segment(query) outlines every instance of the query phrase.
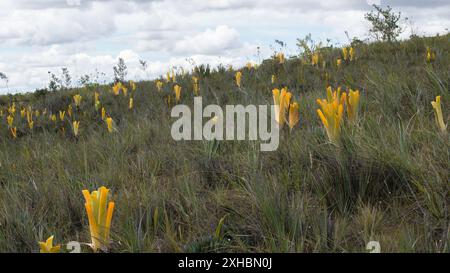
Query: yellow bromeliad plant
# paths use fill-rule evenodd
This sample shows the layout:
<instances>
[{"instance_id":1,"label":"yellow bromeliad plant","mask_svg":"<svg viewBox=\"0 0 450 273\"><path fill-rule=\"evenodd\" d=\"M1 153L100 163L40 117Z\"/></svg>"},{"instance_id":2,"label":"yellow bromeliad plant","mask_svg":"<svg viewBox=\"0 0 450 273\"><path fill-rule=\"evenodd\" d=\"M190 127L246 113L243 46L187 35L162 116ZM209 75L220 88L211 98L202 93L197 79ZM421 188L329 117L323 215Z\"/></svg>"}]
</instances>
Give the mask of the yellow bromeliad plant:
<instances>
[{"instance_id":1,"label":"yellow bromeliad plant","mask_svg":"<svg viewBox=\"0 0 450 273\"><path fill-rule=\"evenodd\" d=\"M12 115L8 115L7 118L7 123L9 128L11 128L13 124L14 120L14 117Z\"/></svg>"},{"instance_id":2,"label":"yellow bromeliad plant","mask_svg":"<svg viewBox=\"0 0 450 273\"><path fill-rule=\"evenodd\" d=\"M114 128L113 127L113 119L111 117L107 117L109 118L106 118L105 123L106 121L107 128L109 133L112 133Z\"/></svg>"},{"instance_id":3,"label":"yellow bromeliad plant","mask_svg":"<svg viewBox=\"0 0 450 273\"><path fill-rule=\"evenodd\" d=\"M358 117L358 108L360 99L360 95L359 90L355 90L350 89L347 98L347 113L348 119L351 123L355 123L357 121Z\"/></svg>"},{"instance_id":4,"label":"yellow bromeliad plant","mask_svg":"<svg viewBox=\"0 0 450 273\"><path fill-rule=\"evenodd\" d=\"M135 82L131 80L132 81L129 81L130 86L132 91L136 91L137 87L137 86Z\"/></svg>"},{"instance_id":5,"label":"yellow bromeliad plant","mask_svg":"<svg viewBox=\"0 0 450 273\"><path fill-rule=\"evenodd\" d=\"M83 190L82 192L85 199L85 206L88 218L90 230L91 240L91 247L95 252L99 250L106 251L109 245L110 239L109 239L111 223L115 202L108 202L108 197L109 189L102 186L96 191L91 192L91 193L87 190Z\"/></svg>"},{"instance_id":6,"label":"yellow bromeliad plant","mask_svg":"<svg viewBox=\"0 0 450 273\"><path fill-rule=\"evenodd\" d=\"M315 66L319 64L319 57L320 59L319 53L314 53L313 55L312 53L311 59L311 63L314 67Z\"/></svg>"},{"instance_id":7,"label":"yellow bromeliad plant","mask_svg":"<svg viewBox=\"0 0 450 273\"><path fill-rule=\"evenodd\" d=\"M174 90L176 101L177 104L179 102L181 97L181 93L182 87L177 84L174 86Z\"/></svg>"},{"instance_id":8,"label":"yellow bromeliad plant","mask_svg":"<svg viewBox=\"0 0 450 273\"><path fill-rule=\"evenodd\" d=\"M54 236L50 236L45 242L38 242L40 247L40 253L59 253L60 251L61 246L59 245L53 246L53 242Z\"/></svg>"},{"instance_id":9,"label":"yellow bromeliad plant","mask_svg":"<svg viewBox=\"0 0 450 273\"><path fill-rule=\"evenodd\" d=\"M82 96L78 94L73 97L76 107L80 107L82 99Z\"/></svg>"},{"instance_id":10,"label":"yellow bromeliad plant","mask_svg":"<svg viewBox=\"0 0 450 273\"><path fill-rule=\"evenodd\" d=\"M27 119L28 125L30 130L32 130L34 126L33 115L32 117L32 112L27 112Z\"/></svg>"},{"instance_id":11,"label":"yellow bromeliad plant","mask_svg":"<svg viewBox=\"0 0 450 273\"><path fill-rule=\"evenodd\" d=\"M442 111L441 102L441 96L437 96L435 100L431 102L432 106L434 110L436 123L440 130L444 133L446 132L447 125L444 122Z\"/></svg>"},{"instance_id":12,"label":"yellow bromeliad plant","mask_svg":"<svg viewBox=\"0 0 450 273\"><path fill-rule=\"evenodd\" d=\"M73 114L73 110L72 105L69 105L67 111L68 116L71 117L72 117Z\"/></svg>"},{"instance_id":13,"label":"yellow bromeliad plant","mask_svg":"<svg viewBox=\"0 0 450 273\"><path fill-rule=\"evenodd\" d=\"M355 58L355 51L353 47L350 47L349 52L349 57L350 61L353 61Z\"/></svg>"},{"instance_id":14,"label":"yellow bromeliad plant","mask_svg":"<svg viewBox=\"0 0 450 273\"><path fill-rule=\"evenodd\" d=\"M279 52L276 56L276 57L278 60L279 64L284 64L285 62L285 55L281 52Z\"/></svg>"},{"instance_id":15,"label":"yellow bromeliad plant","mask_svg":"<svg viewBox=\"0 0 450 273\"><path fill-rule=\"evenodd\" d=\"M429 62L430 63L435 61L436 57L436 53L432 51L430 47L427 47L427 52L426 56L427 62Z\"/></svg>"},{"instance_id":16,"label":"yellow bromeliad plant","mask_svg":"<svg viewBox=\"0 0 450 273\"><path fill-rule=\"evenodd\" d=\"M95 92L94 95L94 105L98 105L96 104L99 103L99 98L100 94L97 92Z\"/></svg>"},{"instance_id":17,"label":"yellow bromeliad plant","mask_svg":"<svg viewBox=\"0 0 450 273\"><path fill-rule=\"evenodd\" d=\"M299 121L300 117L299 116L299 104L296 102L294 102L290 104L289 111L289 126L291 130L296 126Z\"/></svg>"},{"instance_id":18,"label":"yellow bromeliad plant","mask_svg":"<svg viewBox=\"0 0 450 273\"><path fill-rule=\"evenodd\" d=\"M105 120L106 118L106 111L104 107L102 107L101 112L101 116L102 120Z\"/></svg>"},{"instance_id":19,"label":"yellow bromeliad plant","mask_svg":"<svg viewBox=\"0 0 450 273\"><path fill-rule=\"evenodd\" d=\"M65 111L59 111L59 116L61 121L64 121L65 115Z\"/></svg>"},{"instance_id":20,"label":"yellow bromeliad plant","mask_svg":"<svg viewBox=\"0 0 450 273\"><path fill-rule=\"evenodd\" d=\"M75 137L77 137L79 134L79 126L80 122L78 121L73 121L73 132Z\"/></svg>"},{"instance_id":21,"label":"yellow bromeliad plant","mask_svg":"<svg viewBox=\"0 0 450 273\"><path fill-rule=\"evenodd\" d=\"M346 94L345 92L341 94L341 88L333 92L330 86L327 89L327 99L317 99L317 102L321 109L317 109L318 116L319 116L325 128L328 137L331 142L336 143L340 136L341 129L341 125L343 117L344 107L346 99Z\"/></svg>"},{"instance_id":22,"label":"yellow bromeliad plant","mask_svg":"<svg viewBox=\"0 0 450 273\"><path fill-rule=\"evenodd\" d=\"M7 109L10 115L14 115L16 111L16 107L14 101L13 104Z\"/></svg>"},{"instance_id":23,"label":"yellow bromeliad plant","mask_svg":"<svg viewBox=\"0 0 450 273\"><path fill-rule=\"evenodd\" d=\"M239 71L237 72L236 72L235 76L236 82L236 84L240 89L241 85L242 73Z\"/></svg>"},{"instance_id":24,"label":"yellow bromeliad plant","mask_svg":"<svg viewBox=\"0 0 450 273\"><path fill-rule=\"evenodd\" d=\"M129 102L129 110L133 109L134 101L132 97L130 97Z\"/></svg>"},{"instance_id":25,"label":"yellow bromeliad plant","mask_svg":"<svg viewBox=\"0 0 450 273\"><path fill-rule=\"evenodd\" d=\"M11 134L14 139L17 138L17 128L15 127L11 128L10 129Z\"/></svg>"},{"instance_id":26,"label":"yellow bromeliad plant","mask_svg":"<svg viewBox=\"0 0 450 273\"><path fill-rule=\"evenodd\" d=\"M118 82L113 86L112 90L114 95L118 96L120 93L121 90L125 97L126 96L127 96L128 89L120 82Z\"/></svg>"},{"instance_id":27,"label":"yellow bromeliad plant","mask_svg":"<svg viewBox=\"0 0 450 273\"><path fill-rule=\"evenodd\" d=\"M161 92L163 86L163 82L158 80L156 83L157 90L160 92Z\"/></svg>"},{"instance_id":28,"label":"yellow bromeliad plant","mask_svg":"<svg viewBox=\"0 0 450 273\"><path fill-rule=\"evenodd\" d=\"M348 61L349 60L349 56L348 49L347 47L343 47L342 50L342 56L344 61Z\"/></svg>"},{"instance_id":29,"label":"yellow bromeliad plant","mask_svg":"<svg viewBox=\"0 0 450 273\"><path fill-rule=\"evenodd\" d=\"M101 103L99 99L100 95L98 92L95 92L94 95L94 106L96 111L98 111L100 109Z\"/></svg>"},{"instance_id":30,"label":"yellow bromeliad plant","mask_svg":"<svg viewBox=\"0 0 450 273\"><path fill-rule=\"evenodd\" d=\"M192 77L193 83L193 89L195 96L198 96L199 92L199 87L198 78L196 77Z\"/></svg>"},{"instance_id":31,"label":"yellow bromeliad plant","mask_svg":"<svg viewBox=\"0 0 450 273\"><path fill-rule=\"evenodd\" d=\"M275 119L280 129L283 127L286 122L287 118L286 117L286 113L289 107L291 98L292 97L292 93L288 92L287 88L284 88L280 91L279 89L275 89L272 91L273 95L274 104L275 110Z\"/></svg>"}]
</instances>

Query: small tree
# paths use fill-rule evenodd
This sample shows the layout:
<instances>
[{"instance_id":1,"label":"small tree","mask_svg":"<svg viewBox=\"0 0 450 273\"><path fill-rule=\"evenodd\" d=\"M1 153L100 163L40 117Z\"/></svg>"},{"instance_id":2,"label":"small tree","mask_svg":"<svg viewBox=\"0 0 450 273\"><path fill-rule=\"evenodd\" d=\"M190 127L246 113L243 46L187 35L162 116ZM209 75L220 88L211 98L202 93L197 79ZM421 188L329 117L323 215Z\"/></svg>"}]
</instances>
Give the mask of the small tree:
<instances>
[{"instance_id":1,"label":"small tree","mask_svg":"<svg viewBox=\"0 0 450 273\"><path fill-rule=\"evenodd\" d=\"M49 75L49 82L48 89L53 92L54 92L61 88L62 87L62 83L61 79L60 79L53 73L49 71L48 73Z\"/></svg>"},{"instance_id":2,"label":"small tree","mask_svg":"<svg viewBox=\"0 0 450 273\"><path fill-rule=\"evenodd\" d=\"M64 88L70 88L72 79L71 78L69 70L66 68L62 68L62 77L64 85Z\"/></svg>"},{"instance_id":3,"label":"small tree","mask_svg":"<svg viewBox=\"0 0 450 273\"><path fill-rule=\"evenodd\" d=\"M3 80L4 81L7 88L8 88L8 84L9 80L8 78L4 73L0 72L0 80Z\"/></svg>"},{"instance_id":4,"label":"small tree","mask_svg":"<svg viewBox=\"0 0 450 273\"><path fill-rule=\"evenodd\" d=\"M114 69L114 81L117 82L124 82L127 75L127 67L123 59L121 58L120 57L117 66L114 66L113 71Z\"/></svg>"},{"instance_id":5,"label":"small tree","mask_svg":"<svg viewBox=\"0 0 450 273\"><path fill-rule=\"evenodd\" d=\"M377 5L372 5L375 9L365 15L365 19L369 21L372 25L372 28L370 29L370 33L375 39L385 41L391 42L396 40L399 35L403 32L403 28L399 25L401 20L401 12L397 13L393 12L391 7L389 6L385 9ZM407 18L404 19L407 20Z\"/></svg>"}]
</instances>

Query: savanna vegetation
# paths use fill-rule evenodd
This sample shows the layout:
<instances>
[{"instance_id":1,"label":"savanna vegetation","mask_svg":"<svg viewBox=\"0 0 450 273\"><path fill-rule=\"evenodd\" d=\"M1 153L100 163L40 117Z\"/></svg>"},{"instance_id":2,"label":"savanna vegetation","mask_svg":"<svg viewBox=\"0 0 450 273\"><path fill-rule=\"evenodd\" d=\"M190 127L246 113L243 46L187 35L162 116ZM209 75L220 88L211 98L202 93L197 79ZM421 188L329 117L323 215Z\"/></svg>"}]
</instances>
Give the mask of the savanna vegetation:
<instances>
[{"instance_id":1,"label":"savanna vegetation","mask_svg":"<svg viewBox=\"0 0 450 273\"><path fill-rule=\"evenodd\" d=\"M345 49L328 46L311 47L298 56L287 58L280 52L274 53L274 57L242 68L197 66L193 71L172 70L168 75L154 81L126 82L126 63L115 66L116 82L111 84L94 84L87 79L82 87L72 88L54 85L56 91L42 90L32 93L0 96L0 252L39 252L39 243L54 234L53 243L62 245L57 251L65 252L68 241L85 242L81 251L140 252L365 252L368 241L379 241L383 252L449 252L450 218L450 157L448 128L450 105L450 35L425 38L413 37L409 40L365 43L356 40ZM204 104L278 105L287 121L280 133L280 146L275 152L261 152L258 141L174 141L171 136L171 108L176 104L192 105L195 95L202 96ZM358 90L358 100L351 102L352 90ZM110 230L102 230L111 221ZM88 192L106 186L95 193ZM109 242L97 242L102 238Z\"/></svg>"}]
</instances>

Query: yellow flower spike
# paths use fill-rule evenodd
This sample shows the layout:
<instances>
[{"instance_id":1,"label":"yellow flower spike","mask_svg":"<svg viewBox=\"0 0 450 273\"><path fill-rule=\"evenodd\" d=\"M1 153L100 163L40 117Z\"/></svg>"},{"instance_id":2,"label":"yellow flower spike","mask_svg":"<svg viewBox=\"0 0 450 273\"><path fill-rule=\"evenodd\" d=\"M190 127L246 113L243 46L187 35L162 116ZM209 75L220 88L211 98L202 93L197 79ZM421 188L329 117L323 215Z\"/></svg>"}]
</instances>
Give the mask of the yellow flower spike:
<instances>
[{"instance_id":1,"label":"yellow flower spike","mask_svg":"<svg viewBox=\"0 0 450 273\"><path fill-rule=\"evenodd\" d=\"M280 90L278 89L273 89L272 93L273 93L274 106L275 105L279 105L280 103Z\"/></svg>"},{"instance_id":2,"label":"yellow flower spike","mask_svg":"<svg viewBox=\"0 0 450 273\"><path fill-rule=\"evenodd\" d=\"M78 94L73 97L76 107L80 107L82 99L82 96Z\"/></svg>"},{"instance_id":3,"label":"yellow flower spike","mask_svg":"<svg viewBox=\"0 0 450 273\"><path fill-rule=\"evenodd\" d=\"M347 113L349 121L352 123L356 122L356 121L358 117L358 109L360 98L360 94L358 90L354 91L350 89L349 92L347 100Z\"/></svg>"},{"instance_id":4,"label":"yellow flower spike","mask_svg":"<svg viewBox=\"0 0 450 273\"><path fill-rule=\"evenodd\" d=\"M177 104L179 102L181 97L181 93L182 87L177 84L177 85L174 86L174 89L176 101Z\"/></svg>"},{"instance_id":5,"label":"yellow flower spike","mask_svg":"<svg viewBox=\"0 0 450 273\"><path fill-rule=\"evenodd\" d=\"M291 100L292 94L288 92L286 88L282 88L281 93L279 89L273 89L272 94L273 92L273 96L275 111L275 119L279 126L281 129L286 121L286 112L289 106L290 98Z\"/></svg>"},{"instance_id":6,"label":"yellow flower spike","mask_svg":"<svg viewBox=\"0 0 450 273\"><path fill-rule=\"evenodd\" d=\"M447 126L444 122L442 111L441 102L441 96L437 96L435 100L431 102L432 106L434 110L435 116L435 120L437 125L441 131L441 132L445 133L446 131Z\"/></svg>"},{"instance_id":7,"label":"yellow flower spike","mask_svg":"<svg viewBox=\"0 0 450 273\"><path fill-rule=\"evenodd\" d=\"M287 93L286 89L282 89L279 100L280 100L280 104L278 105L279 109L278 119L277 121L279 125L279 126L281 129L284 125L286 120L286 97Z\"/></svg>"},{"instance_id":8,"label":"yellow flower spike","mask_svg":"<svg viewBox=\"0 0 450 273\"><path fill-rule=\"evenodd\" d=\"M311 58L311 63L314 67L315 66L319 64L319 55L318 53L314 53Z\"/></svg>"},{"instance_id":9,"label":"yellow flower spike","mask_svg":"<svg viewBox=\"0 0 450 273\"><path fill-rule=\"evenodd\" d=\"M7 123L10 128L11 128L14 121L14 117L12 115L8 115L7 119Z\"/></svg>"},{"instance_id":10,"label":"yellow flower spike","mask_svg":"<svg viewBox=\"0 0 450 273\"><path fill-rule=\"evenodd\" d=\"M14 115L16 111L15 102L13 102L13 103L9 108L8 106L8 111L10 115Z\"/></svg>"},{"instance_id":11,"label":"yellow flower spike","mask_svg":"<svg viewBox=\"0 0 450 273\"><path fill-rule=\"evenodd\" d=\"M163 86L163 82L162 82L158 80L156 83L157 90L160 92L161 92Z\"/></svg>"},{"instance_id":12,"label":"yellow flower spike","mask_svg":"<svg viewBox=\"0 0 450 273\"><path fill-rule=\"evenodd\" d=\"M196 77L192 77L193 83L193 89L195 96L198 96L199 92L199 87L198 78Z\"/></svg>"},{"instance_id":13,"label":"yellow flower spike","mask_svg":"<svg viewBox=\"0 0 450 273\"><path fill-rule=\"evenodd\" d=\"M333 100L333 92L331 86L328 86L327 89L327 100L330 104Z\"/></svg>"},{"instance_id":14,"label":"yellow flower spike","mask_svg":"<svg viewBox=\"0 0 450 273\"><path fill-rule=\"evenodd\" d=\"M96 103L99 102L99 97L101 95L97 92L95 92L94 95L94 105L98 104Z\"/></svg>"},{"instance_id":15,"label":"yellow flower spike","mask_svg":"<svg viewBox=\"0 0 450 273\"><path fill-rule=\"evenodd\" d=\"M26 109L24 107L20 112L21 117L24 118L26 113Z\"/></svg>"},{"instance_id":16,"label":"yellow flower spike","mask_svg":"<svg viewBox=\"0 0 450 273\"><path fill-rule=\"evenodd\" d=\"M94 104L96 111L98 111L101 104L99 98L100 94L97 92L95 92L94 95Z\"/></svg>"},{"instance_id":17,"label":"yellow flower spike","mask_svg":"<svg viewBox=\"0 0 450 273\"><path fill-rule=\"evenodd\" d=\"M102 121L103 120L107 119L106 118L106 111L104 107L102 107L101 114Z\"/></svg>"},{"instance_id":18,"label":"yellow flower spike","mask_svg":"<svg viewBox=\"0 0 450 273\"><path fill-rule=\"evenodd\" d=\"M271 78L271 83L274 84L275 84L277 79L275 75L272 75Z\"/></svg>"},{"instance_id":19,"label":"yellow flower spike","mask_svg":"<svg viewBox=\"0 0 450 273\"><path fill-rule=\"evenodd\" d=\"M40 114L39 110L35 110L35 116L38 117L40 116Z\"/></svg>"},{"instance_id":20,"label":"yellow flower spike","mask_svg":"<svg viewBox=\"0 0 450 273\"><path fill-rule=\"evenodd\" d=\"M284 105L285 109L288 109L290 105L290 102L292 97L292 93L287 91L286 90L286 94L284 98Z\"/></svg>"},{"instance_id":21,"label":"yellow flower spike","mask_svg":"<svg viewBox=\"0 0 450 273\"><path fill-rule=\"evenodd\" d=\"M276 57L278 60L279 64L284 64L285 62L285 57L283 53L281 52L279 52L276 56Z\"/></svg>"},{"instance_id":22,"label":"yellow flower spike","mask_svg":"<svg viewBox=\"0 0 450 273\"><path fill-rule=\"evenodd\" d=\"M73 132L75 137L77 137L79 134L79 126L80 122L78 121L73 121Z\"/></svg>"},{"instance_id":23,"label":"yellow flower spike","mask_svg":"<svg viewBox=\"0 0 450 273\"><path fill-rule=\"evenodd\" d=\"M129 108L130 110L133 109L133 99L134 98L130 97L129 102Z\"/></svg>"},{"instance_id":24,"label":"yellow flower spike","mask_svg":"<svg viewBox=\"0 0 450 273\"><path fill-rule=\"evenodd\" d=\"M95 110L98 111L100 109L101 103L102 102L98 101L95 103Z\"/></svg>"},{"instance_id":25,"label":"yellow flower spike","mask_svg":"<svg viewBox=\"0 0 450 273\"><path fill-rule=\"evenodd\" d=\"M50 120L54 122L56 122L57 118L55 114L54 114L50 116Z\"/></svg>"},{"instance_id":26,"label":"yellow flower spike","mask_svg":"<svg viewBox=\"0 0 450 273\"><path fill-rule=\"evenodd\" d=\"M317 109L317 112L324 126L327 128L329 127L328 121L327 120L323 114L323 112L319 109ZM327 132L328 134L328 131Z\"/></svg>"},{"instance_id":27,"label":"yellow flower spike","mask_svg":"<svg viewBox=\"0 0 450 273\"><path fill-rule=\"evenodd\" d=\"M61 121L64 121L65 115L65 111L59 111L59 116Z\"/></svg>"},{"instance_id":28,"label":"yellow flower spike","mask_svg":"<svg viewBox=\"0 0 450 273\"><path fill-rule=\"evenodd\" d=\"M100 187L98 190L91 193L87 190L83 190L82 192L85 199L85 206L88 218L91 236L91 246L94 251L102 250L106 251L108 248L110 240L110 230L111 224L114 208L114 202L108 202L108 196L109 190L105 187Z\"/></svg>"},{"instance_id":29,"label":"yellow flower spike","mask_svg":"<svg viewBox=\"0 0 450 273\"><path fill-rule=\"evenodd\" d=\"M47 242L38 242L40 247L40 253L59 253L60 251L60 245L53 246L53 240L54 236L50 236L46 241Z\"/></svg>"},{"instance_id":30,"label":"yellow flower spike","mask_svg":"<svg viewBox=\"0 0 450 273\"><path fill-rule=\"evenodd\" d=\"M247 69L250 70L253 68L253 64L250 62L249 61L246 65Z\"/></svg>"},{"instance_id":31,"label":"yellow flower spike","mask_svg":"<svg viewBox=\"0 0 450 273\"><path fill-rule=\"evenodd\" d=\"M431 47L427 47L427 62L430 62L428 63L435 61L436 57L436 54L429 48Z\"/></svg>"},{"instance_id":32,"label":"yellow flower spike","mask_svg":"<svg viewBox=\"0 0 450 273\"><path fill-rule=\"evenodd\" d=\"M242 74L239 70L237 73L236 71L235 77L236 81L236 85L240 88L241 88L241 84Z\"/></svg>"},{"instance_id":33,"label":"yellow flower spike","mask_svg":"<svg viewBox=\"0 0 450 273\"><path fill-rule=\"evenodd\" d=\"M170 72L168 72L166 73L166 77L168 84L171 80L171 77Z\"/></svg>"},{"instance_id":34,"label":"yellow flower spike","mask_svg":"<svg viewBox=\"0 0 450 273\"><path fill-rule=\"evenodd\" d=\"M340 130L343 117L344 105L345 105L346 93L340 94L341 92L340 88L336 91L332 91L331 87L327 87L327 99L317 99L316 101L321 108L316 111L323 124L325 128L328 137L331 142L336 143L340 135Z\"/></svg>"},{"instance_id":35,"label":"yellow flower spike","mask_svg":"<svg viewBox=\"0 0 450 273\"><path fill-rule=\"evenodd\" d=\"M71 117L72 117L73 114L73 110L72 105L69 105L67 111L68 116Z\"/></svg>"},{"instance_id":36,"label":"yellow flower spike","mask_svg":"<svg viewBox=\"0 0 450 273\"><path fill-rule=\"evenodd\" d=\"M107 120L106 121L108 132L111 133L113 132L113 119L110 117L109 117L105 119Z\"/></svg>"},{"instance_id":37,"label":"yellow flower spike","mask_svg":"<svg viewBox=\"0 0 450 273\"><path fill-rule=\"evenodd\" d=\"M120 93L121 88L122 90L122 84L121 82L117 82L113 87L112 90L114 95L118 96Z\"/></svg>"},{"instance_id":38,"label":"yellow flower spike","mask_svg":"<svg viewBox=\"0 0 450 273\"><path fill-rule=\"evenodd\" d=\"M294 102L290 105L289 110L289 126L291 130L292 130L299 121L299 106L297 102Z\"/></svg>"},{"instance_id":39,"label":"yellow flower spike","mask_svg":"<svg viewBox=\"0 0 450 273\"><path fill-rule=\"evenodd\" d=\"M353 61L355 57L355 52L353 47L350 47L349 51L349 55L350 61Z\"/></svg>"},{"instance_id":40,"label":"yellow flower spike","mask_svg":"<svg viewBox=\"0 0 450 273\"><path fill-rule=\"evenodd\" d=\"M106 217L105 228L105 236L104 234L105 241L109 239L111 223L112 222L112 218L115 205L115 203L113 202L109 202L108 204Z\"/></svg>"},{"instance_id":41,"label":"yellow flower spike","mask_svg":"<svg viewBox=\"0 0 450 273\"><path fill-rule=\"evenodd\" d=\"M128 93L128 91L127 87L123 86L122 85L122 90L124 97L127 97Z\"/></svg>"},{"instance_id":42,"label":"yellow flower spike","mask_svg":"<svg viewBox=\"0 0 450 273\"><path fill-rule=\"evenodd\" d=\"M343 48L342 49L343 59L346 61L348 61L348 49L349 48L345 47Z\"/></svg>"},{"instance_id":43,"label":"yellow flower spike","mask_svg":"<svg viewBox=\"0 0 450 273\"><path fill-rule=\"evenodd\" d=\"M176 75L174 71L174 68L173 70L172 68L171 73L172 82L176 82Z\"/></svg>"},{"instance_id":44,"label":"yellow flower spike","mask_svg":"<svg viewBox=\"0 0 450 273\"><path fill-rule=\"evenodd\" d=\"M337 90L336 92L335 90L333 97L334 95L335 100L340 101L342 90L340 86L339 86Z\"/></svg>"},{"instance_id":45,"label":"yellow flower spike","mask_svg":"<svg viewBox=\"0 0 450 273\"><path fill-rule=\"evenodd\" d=\"M342 59L340 58L339 57L336 61L336 64L338 68L340 67L342 63Z\"/></svg>"},{"instance_id":46,"label":"yellow flower spike","mask_svg":"<svg viewBox=\"0 0 450 273\"><path fill-rule=\"evenodd\" d=\"M18 128L14 127L10 129L11 134L14 139L17 138L17 129Z\"/></svg>"},{"instance_id":47,"label":"yellow flower spike","mask_svg":"<svg viewBox=\"0 0 450 273\"><path fill-rule=\"evenodd\" d=\"M137 87L136 83L133 81L131 81L129 82L131 87L132 91L136 91Z\"/></svg>"},{"instance_id":48,"label":"yellow flower spike","mask_svg":"<svg viewBox=\"0 0 450 273\"><path fill-rule=\"evenodd\" d=\"M347 98L347 94L348 93L344 92L340 95L339 102L339 104L343 106L347 105L346 104Z\"/></svg>"}]
</instances>

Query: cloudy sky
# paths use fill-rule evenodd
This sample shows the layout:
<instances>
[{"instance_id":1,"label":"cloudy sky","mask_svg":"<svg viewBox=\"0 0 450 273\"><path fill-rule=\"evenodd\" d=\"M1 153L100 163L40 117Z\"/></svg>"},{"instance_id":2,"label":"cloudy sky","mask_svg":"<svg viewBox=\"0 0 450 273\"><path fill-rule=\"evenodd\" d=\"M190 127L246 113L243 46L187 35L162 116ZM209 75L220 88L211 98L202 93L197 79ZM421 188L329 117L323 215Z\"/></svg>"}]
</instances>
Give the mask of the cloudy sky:
<instances>
[{"instance_id":1,"label":"cloudy sky","mask_svg":"<svg viewBox=\"0 0 450 273\"><path fill-rule=\"evenodd\" d=\"M295 43L297 38L311 33L314 40L325 41L328 37L334 45L348 44L345 31L352 37L367 37L368 27L363 15L371 9L370 3L379 3L381 0L343 0L339 1L319 0L120 0L0 0L0 71L9 77L8 87L0 79L0 93L28 91L47 86L49 80L48 71L60 74L61 67L67 67L75 81L85 74L95 75L97 70L106 74L99 77L107 81L112 80L112 68L120 56L125 60L129 71L129 80L150 79L164 73L172 66L189 68L193 64L208 63L212 65L225 64L239 66L250 61L258 62L258 46L261 57L269 56L277 46L273 40L277 39L287 43L286 54L291 55L298 53ZM418 35L429 35L447 32L450 25L450 2L446 0L399 0L381 1L382 5L388 4L410 18L406 37L412 28ZM148 62L147 71L141 70L139 63L140 58Z\"/></svg>"}]
</instances>

